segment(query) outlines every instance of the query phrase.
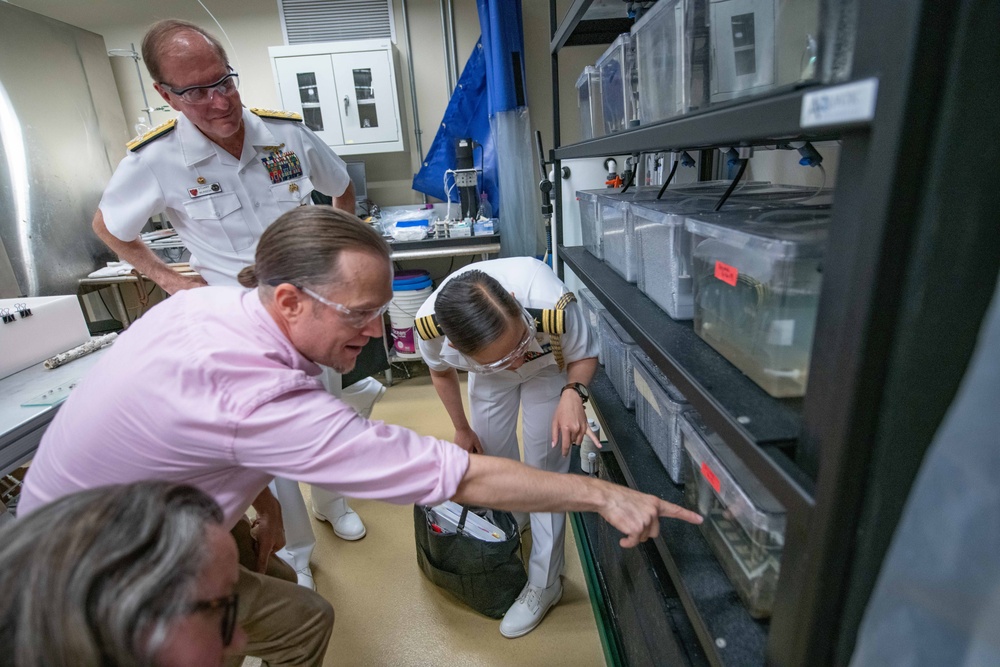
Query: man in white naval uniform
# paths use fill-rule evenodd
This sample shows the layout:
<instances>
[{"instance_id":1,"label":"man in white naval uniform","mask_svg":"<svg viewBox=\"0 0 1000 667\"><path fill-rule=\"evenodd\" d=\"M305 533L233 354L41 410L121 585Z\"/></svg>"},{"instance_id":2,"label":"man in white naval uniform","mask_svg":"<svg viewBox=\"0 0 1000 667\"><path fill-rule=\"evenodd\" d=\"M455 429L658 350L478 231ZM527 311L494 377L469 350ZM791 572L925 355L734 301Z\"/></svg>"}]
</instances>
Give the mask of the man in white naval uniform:
<instances>
[{"instance_id":1,"label":"man in white naval uniform","mask_svg":"<svg viewBox=\"0 0 1000 667\"><path fill-rule=\"evenodd\" d=\"M516 427L521 410L524 463L551 472L568 472L570 447L588 436L597 442L587 423L584 405L589 397L587 386L597 367L598 343L573 295L546 264L532 258L507 258L471 264L448 277L417 311L416 325L420 351L431 372L432 381L456 429L455 442L470 451L520 460ZM561 596L566 514L560 513L531 513L532 546L526 587L501 621L500 632L513 639L532 631ZM467 370L471 425L464 412L457 370ZM523 529L526 516L517 517Z\"/></svg>"},{"instance_id":2,"label":"man in white naval uniform","mask_svg":"<svg viewBox=\"0 0 1000 667\"><path fill-rule=\"evenodd\" d=\"M219 41L197 26L174 19L154 23L144 38L142 52L157 91L181 115L128 144L128 155L119 164L104 193L93 222L94 231L115 252L170 293L206 285L238 285L237 273L253 262L257 243L264 230L286 210L309 203L313 189L334 197L334 206L354 214L356 197L344 162L294 114L243 108L237 78ZM299 584L314 587L309 561L316 542L306 508L296 481L276 479L274 488L282 509L284 535L262 536L261 548L272 539L287 546L277 553L298 572ZM200 277L180 276L149 250L138 236L150 216L165 213L191 253L190 263ZM335 534L349 541L365 535L365 527L343 497L313 486L312 497L314 515L333 524ZM323 375L326 388L366 416L385 389L371 377L341 392L341 376L328 368Z\"/></svg>"}]
</instances>

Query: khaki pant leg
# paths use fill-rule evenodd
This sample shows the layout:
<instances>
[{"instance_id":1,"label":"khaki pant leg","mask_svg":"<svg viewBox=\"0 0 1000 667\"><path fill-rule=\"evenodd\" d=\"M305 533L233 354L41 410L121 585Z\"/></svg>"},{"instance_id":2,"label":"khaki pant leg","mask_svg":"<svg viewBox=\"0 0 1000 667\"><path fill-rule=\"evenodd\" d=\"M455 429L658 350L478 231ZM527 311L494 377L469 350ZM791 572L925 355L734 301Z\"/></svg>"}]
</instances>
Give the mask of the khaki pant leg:
<instances>
[{"instance_id":1,"label":"khaki pant leg","mask_svg":"<svg viewBox=\"0 0 1000 667\"><path fill-rule=\"evenodd\" d=\"M238 622L248 637L243 654L262 658L269 667L293 666L321 666L332 631L334 619L334 611L330 603L314 592L296 584L295 572L279 559L274 557L269 560L268 575L259 574L241 565L236 591L240 597ZM252 541L249 537L249 524L242 520L233 531L240 553L241 563L247 558L255 562ZM243 656L233 656L227 660L227 667L236 667L242 663Z\"/></svg>"}]
</instances>

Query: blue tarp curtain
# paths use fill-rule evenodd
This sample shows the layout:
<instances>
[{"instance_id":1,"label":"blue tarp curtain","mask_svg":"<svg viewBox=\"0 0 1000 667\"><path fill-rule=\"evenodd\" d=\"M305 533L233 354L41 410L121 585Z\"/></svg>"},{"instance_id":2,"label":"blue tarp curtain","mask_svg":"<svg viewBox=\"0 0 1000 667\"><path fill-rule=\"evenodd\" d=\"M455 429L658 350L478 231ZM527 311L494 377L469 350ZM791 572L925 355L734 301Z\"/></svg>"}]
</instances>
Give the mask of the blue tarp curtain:
<instances>
[{"instance_id":1,"label":"blue tarp curtain","mask_svg":"<svg viewBox=\"0 0 1000 667\"><path fill-rule=\"evenodd\" d=\"M414 176L412 189L448 202L443 180L445 171L456 167L455 146L458 138L471 138L482 147L476 147L474 155L477 169L482 164L484 175L481 184L498 215L497 161L489 121L486 64L481 38L467 62L443 117L442 122L418 173ZM459 202L458 190L452 187L451 202ZM449 174L448 186L454 185Z\"/></svg>"},{"instance_id":2,"label":"blue tarp curtain","mask_svg":"<svg viewBox=\"0 0 1000 667\"><path fill-rule=\"evenodd\" d=\"M475 154L477 169L483 161L485 189L497 215L501 215L503 204L498 194L497 162L489 118L498 112L526 106L522 12L520 0L477 0L482 35L465 66L445 113L440 127L419 171L413 179L413 190L447 201L443 182L445 169L454 169L456 139L470 137L482 146L483 154L478 147ZM457 189L452 189L451 201L459 202Z\"/></svg>"}]
</instances>

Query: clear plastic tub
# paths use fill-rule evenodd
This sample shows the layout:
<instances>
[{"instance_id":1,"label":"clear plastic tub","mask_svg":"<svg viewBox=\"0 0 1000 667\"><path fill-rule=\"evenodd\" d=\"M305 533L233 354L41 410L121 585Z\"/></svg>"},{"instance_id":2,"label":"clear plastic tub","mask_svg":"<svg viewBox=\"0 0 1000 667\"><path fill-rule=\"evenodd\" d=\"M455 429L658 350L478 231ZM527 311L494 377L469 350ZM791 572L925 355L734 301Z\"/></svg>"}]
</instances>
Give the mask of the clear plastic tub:
<instances>
[{"instance_id":1,"label":"clear plastic tub","mask_svg":"<svg viewBox=\"0 0 1000 667\"><path fill-rule=\"evenodd\" d=\"M601 221L603 254L605 263L628 282L635 283L637 279L637 269L635 235L626 215L629 204L628 194L623 196L599 196L598 201L598 216Z\"/></svg>"},{"instance_id":2,"label":"clear plastic tub","mask_svg":"<svg viewBox=\"0 0 1000 667\"><path fill-rule=\"evenodd\" d=\"M745 96L763 94L780 87L816 79L820 22L820 0L797 0L793 2L778 0L709 0L709 27L711 60L711 102L715 103Z\"/></svg>"},{"instance_id":3,"label":"clear plastic tub","mask_svg":"<svg viewBox=\"0 0 1000 667\"><path fill-rule=\"evenodd\" d=\"M598 337L599 349L603 351L603 345L601 345L601 329L600 325L601 313L607 311L604 307L588 288L581 288L577 293L581 307L592 332ZM599 361L603 364L603 356L599 356Z\"/></svg>"},{"instance_id":4,"label":"clear plastic tub","mask_svg":"<svg viewBox=\"0 0 1000 667\"><path fill-rule=\"evenodd\" d=\"M685 224L692 237L692 267L694 303L694 328L696 333L770 394L777 397L803 396L806 389L813 336L822 279L821 266L826 244L830 215L829 209L801 207L688 216Z\"/></svg>"},{"instance_id":5,"label":"clear plastic tub","mask_svg":"<svg viewBox=\"0 0 1000 667\"><path fill-rule=\"evenodd\" d=\"M773 607L785 534L786 520L785 509L720 438L704 425L697 413L688 410L681 416L680 427L687 464L686 503L705 518L700 528L750 613L755 618L769 618Z\"/></svg>"},{"instance_id":6,"label":"clear plastic tub","mask_svg":"<svg viewBox=\"0 0 1000 667\"><path fill-rule=\"evenodd\" d=\"M704 15L706 0L661 0L650 8L632 28L635 43L638 78L638 116L643 125L657 122L685 113L703 102L703 95L699 95L697 100L692 99L692 67L699 62L694 47L693 31L696 12Z\"/></svg>"},{"instance_id":7,"label":"clear plastic tub","mask_svg":"<svg viewBox=\"0 0 1000 667\"><path fill-rule=\"evenodd\" d=\"M640 290L667 312L673 319L682 320L692 319L694 315L693 291L691 273L691 236L684 226L687 215L712 212L721 193L706 194L689 191L673 191L667 190L662 200L637 200L629 204L626 214L625 228L632 231L634 238L636 282ZM815 195L822 193L811 187L756 184L736 190L726 203L724 210L752 210L758 208L787 205L790 199L800 198L808 202L816 201Z\"/></svg>"},{"instance_id":8,"label":"clear plastic tub","mask_svg":"<svg viewBox=\"0 0 1000 667\"><path fill-rule=\"evenodd\" d=\"M613 270L629 282L636 283L638 279L638 245L632 220L627 214L630 205L635 202L655 201L660 188L659 186L644 186L628 189L624 194L617 190L597 191L597 217L602 238L601 247L602 258ZM664 197L669 200L694 195L719 197L728 188L730 181L707 181L698 183L686 184L664 192ZM770 185L765 182L751 182L744 185L743 190L750 192Z\"/></svg>"},{"instance_id":9,"label":"clear plastic tub","mask_svg":"<svg viewBox=\"0 0 1000 667\"><path fill-rule=\"evenodd\" d=\"M606 310L601 315L601 336L602 355L607 375L626 408L633 409L635 402L635 388L632 367L632 356L638 347L632 338Z\"/></svg>"},{"instance_id":10,"label":"clear plastic tub","mask_svg":"<svg viewBox=\"0 0 1000 667\"><path fill-rule=\"evenodd\" d=\"M635 409L637 422L671 479L678 484L684 483L683 449L680 432L680 418L683 411L690 407L680 392L655 365L649 357L640 350L633 355L633 374L635 389Z\"/></svg>"},{"instance_id":11,"label":"clear plastic tub","mask_svg":"<svg viewBox=\"0 0 1000 667\"><path fill-rule=\"evenodd\" d=\"M638 124L637 113L637 91L634 42L630 33L624 33L618 37L598 60L597 67L600 73L601 98L605 134L620 132Z\"/></svg>"},{"instance_id":12,"label":"clear plastic tub","mask_svg":"<svg viewBox=\"0 0 1000 667\"><path fill-rule=\"evenodd\" d=\"M586 250L599 259L603 259L603 236L601 224L598 212L598 196L604 194L607 190L578 190L576 196L579 206L583 245Z\"/></svg>"},{"instance_id":13,"label":"clear plastic tub","mask_svg":"<svg viewBox=\"0 0 1000 667\"><path fill-rule=\"evenodd\" d=\"M596 67L588 65L581 74L576 83L582 137L584 141L605 135L604 129L601 97L600 90L600 73Z\"/></svg>"}]
</instances>

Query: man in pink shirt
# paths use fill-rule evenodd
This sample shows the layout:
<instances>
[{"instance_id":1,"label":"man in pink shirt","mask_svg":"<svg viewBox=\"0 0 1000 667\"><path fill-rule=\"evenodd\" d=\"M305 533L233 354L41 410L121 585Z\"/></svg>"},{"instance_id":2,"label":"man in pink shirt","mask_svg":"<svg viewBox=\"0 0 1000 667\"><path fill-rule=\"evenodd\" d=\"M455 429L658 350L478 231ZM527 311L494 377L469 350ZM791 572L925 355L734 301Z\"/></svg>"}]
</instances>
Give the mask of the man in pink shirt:
<instances>
[{"instance_id":1,"label":"man in pink shirt","mask_svg":"<svg viewBox=\"0 0 1000 667\"><path fill-rule=\"evenodd\" d=\"M433 505L445 500L518 511L596 511L625 534L622 546L631 546L658 534L661 515L698 523L698 515L654 497L593 479L547 473L504 459L471 455L456 445L362 417L322 388L318 363L348 372L367 341L381 332L380 320L392 296L390 251L379 235L354 217L326 206L294 208L269 227L259 242L255 265L240 272L241 283L255 290L222 287L183 291L152 309L125 332L70 396L48 429L27 476L18 511L26 513L67 494L89 488L152 478L195 485L217 500L242 547L251 544L242 515L251 503L257 511L253 550L257 561L243 556L238 588L241 597L240 622L248 634L247 652L275 664L320 664L332 629L333 609L315 593L295 584L294 572L280 573L291 581L259 574L276 560L268 557L284 544L280 507L266 487L274 475L295 479L354 497Z\"/></svg>"}]
</instances>

